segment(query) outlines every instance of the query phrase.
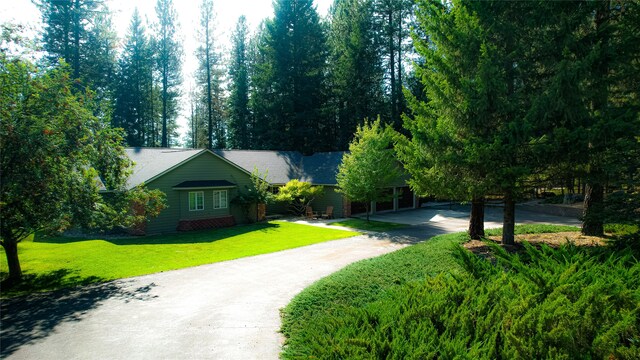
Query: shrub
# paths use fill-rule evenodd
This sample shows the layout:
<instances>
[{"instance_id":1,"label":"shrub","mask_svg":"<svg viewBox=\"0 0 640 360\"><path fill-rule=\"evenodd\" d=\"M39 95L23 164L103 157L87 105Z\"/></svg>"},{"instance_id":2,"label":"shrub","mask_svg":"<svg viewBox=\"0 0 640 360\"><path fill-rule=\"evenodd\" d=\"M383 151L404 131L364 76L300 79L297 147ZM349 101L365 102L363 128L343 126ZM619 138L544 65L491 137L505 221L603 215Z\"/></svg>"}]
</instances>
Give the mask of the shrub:
<instances>
[{"instance_id":1,"label":"shrub","mask_svg":"<svg viewBox=\"0 0 640 360\"><path fill-rule=\"evenodd\" d=\"M458 246L454 254L465 271L452 273L442 272L436 276L400 284L394 288L388 288L374 301L358 306L347 306L333 313L323 314L321 323L309 319L305 333L305 345L285 350L284 357L425 359L444 358L490 359L497 358L522 359L543 358L581 359L585 358L640 359L640 263L626 251L616 253L581 249L569 245L556 250L544 246L538 249L526 244L523 254L511 255L494 245L493 249L497 261L495 265L470 253Z\"/></svg>"}]
</instances>

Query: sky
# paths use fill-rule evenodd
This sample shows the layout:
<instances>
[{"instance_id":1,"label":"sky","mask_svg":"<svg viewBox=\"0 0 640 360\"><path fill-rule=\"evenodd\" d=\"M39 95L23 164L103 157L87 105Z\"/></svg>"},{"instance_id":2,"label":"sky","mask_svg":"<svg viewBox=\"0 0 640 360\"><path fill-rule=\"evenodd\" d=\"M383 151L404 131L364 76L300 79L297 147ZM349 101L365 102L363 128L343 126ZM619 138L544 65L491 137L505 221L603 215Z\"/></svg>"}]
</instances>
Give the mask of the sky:
<instances>
[{"instance_id":1,"label":"sky","mask_svg":"<svg viewBox=\"0 0 640 360\"><path fill-rule=\"evenodd\" d=\"M214 10L217 15L216 19L217 37L225 55L229 53L230 47L230 37L240 16L245 14L250 29L253 31L263 19L273 17L273 11L272 0L214 0ZM197 66L197 60L194 54L196 47L198 46L196 32L199 20L199 5L202 0L173 0L178 15L184 52L183 67L183 86L182 113L178 120L183 136L187 127L187 117L188 101L186 95L193 83L192 76ZM133 11L137 7L143 19L147 18L152 23L155 19L155 0L105 0L112 13L112 21L121 41L124 39ZM37 30L41 24L40 12L30 0L0 0L0 23L9 21L17 23L34 25ZM333 0L313 0L320 16L326 16Z\"/></svg>"}]
</instances>

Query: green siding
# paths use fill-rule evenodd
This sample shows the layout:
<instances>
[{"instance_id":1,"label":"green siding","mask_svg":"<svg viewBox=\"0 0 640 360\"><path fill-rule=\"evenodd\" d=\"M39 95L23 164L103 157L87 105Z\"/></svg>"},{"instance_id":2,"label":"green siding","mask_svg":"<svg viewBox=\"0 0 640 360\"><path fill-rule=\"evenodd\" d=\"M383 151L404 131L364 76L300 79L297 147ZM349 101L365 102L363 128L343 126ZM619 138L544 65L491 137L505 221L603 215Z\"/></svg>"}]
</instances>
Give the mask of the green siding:
<instances>
[{"instance_id":1,"label":"green siding","mask_svg":"<svg viewBox=\"0 0 640 360\"><path fill-rule=\"evenodd\" d=\"M210 153L205 152L190 160L147 184L148 188L161 190L165 193L168 207L155 219L151 219L147 225L147 234L170 232L175 232L179 221L200 219L230 215L233 215L237 223L242 223L246 221L246 217L243 213L241 208L231 203L237 195L239 190L244 190L250 183L250 175ZM203 189L204 195L204 211L189 211L188 195L190 191L199 191L195 190L173 190L174 186L185 181L194 181L196 180L226 180L235 184L236 188L228 189L228 207L224 209L213 209L213 189Z\"/></svg>"},{"instance_id":2,"label":"green siding","mask_svg":"<svg viewBox=\"0 0 640 360\"><path fill-rule=\"evenodd\" d=\"M324 195L315 199L311 204L313 210L320 213L325 212L328 206L334 206L333 214L335 218L343 217L343 197L341 193L336 192L337 187L331 186L324 186Z\"/></svg>"}]
</instances>

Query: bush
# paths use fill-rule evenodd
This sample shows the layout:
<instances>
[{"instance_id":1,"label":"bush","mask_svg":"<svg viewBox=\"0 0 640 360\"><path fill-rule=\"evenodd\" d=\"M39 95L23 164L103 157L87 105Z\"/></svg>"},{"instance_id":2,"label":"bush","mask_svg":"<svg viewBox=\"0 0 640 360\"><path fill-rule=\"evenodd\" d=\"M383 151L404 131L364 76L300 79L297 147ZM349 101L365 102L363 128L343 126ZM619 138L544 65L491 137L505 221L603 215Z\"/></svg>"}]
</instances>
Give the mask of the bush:
<instances>
[{"instance_id":1,"label":"bush","mask_svg":"<svg viewBox=\"0 0 640 360\"><path fill-rule=\"evenodd\" d=\"M465 271L443 272L436 276L399 284L393 288L384 288L376 300L359 306L345 306L337 311L312 318L306 323L304 345L286 350L283 357L424 359L439 358L455 358L484 359L503 358L516 359L549 358L578 359L589 358L640 359L640 264L627 250L614 253L568 246L555 250L545 246L539 249L527 245L524 253L516 255L508 254L495 245L492 249L497 260L496 266L457 246L454 254Z\"/></svg>"}]
</instances>

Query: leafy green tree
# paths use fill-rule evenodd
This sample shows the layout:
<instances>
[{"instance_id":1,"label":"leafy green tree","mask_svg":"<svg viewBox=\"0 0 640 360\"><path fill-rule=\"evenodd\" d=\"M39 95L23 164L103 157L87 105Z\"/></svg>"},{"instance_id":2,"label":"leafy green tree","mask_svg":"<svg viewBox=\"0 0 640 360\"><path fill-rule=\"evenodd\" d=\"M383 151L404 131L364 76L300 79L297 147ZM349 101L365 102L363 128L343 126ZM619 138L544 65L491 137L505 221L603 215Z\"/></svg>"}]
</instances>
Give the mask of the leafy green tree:
<instances>
[{"instance_id":1,"label":"leafy green tree","mask_svg":"<svg viewBox=\"0 0 640 360\"><path fill-rule=\"evenodd\" d=\"M249 89L248 28L245 16L241 16L238 20L235 31L233 32L231 40L232 44L232 52L231 63L229 67L229 75L230 81L229 90L230 92L228 105L229 111L228 137L229 147L237 149L250 149L250 140L251 122L249 106Z\"/></svg>"},{"instance_id":2,"label":"leafy green tree","mask_svg":"<svg viewBox=\"0 0 640 360\"><path fill-rule=\"evenodd\" d=\"M18 242L37 231L59 231L72 226L93 227L114 226L112 214L119 214L117 218L123 221L140 221L129 216L130 203L126 201L110 202L98 194L100 183L129 200L137 199L142 208L140 212L156 214L163 206L160 194L142 189L127 193L125 186L130 164L121 145L122 139L119 132L108 127L91 113L91 93L79 93L72 88L74 83L65 67L44 70L38 69L27 62L0 55L0 216L0 243L5 250L9 267L9 277L3 285L15 283L20 280L22 273L18 256ZM117 208L123 202L126 208Z\"/></svg>"},{"instance_id":3,"label":"leafy green tree","mask_svg":"<svg viewBox=\"0 0 640 360\"><path fill-rule=\"evenodd\" d=\"M259 206L266 206L274 200L274 195L270 190L270 186L268 180L268 168L263 174L255 167L251 174L251 183L249 186L245 186L245 191L240 192L236 198L232 201L244 208L248 218L252 217L249 214L252 206L255 207L256 213L255 219L259 221L261 220L259 214L260 210Z\"/></svg>"},{"instance_id":4,"label":"leafy green tree","mask_svg":"<svg viewBox=\"0 0 640 360\"><path fill-rule=\"evenodd\" d=\"M351 201L364 202L367 208L367 222L369 219L369 204L374 201L378 202L389 200L389 195L385 191L402 177L402 172L393 150L393 143L396 132L390 127L381 125L380 118L371 124L366 121L363 126L358 126L354 138L349 147L349 151L344 155L338 171L337 180L339 191Z\"/></svg>"},{"instance_id":5,"label":"leafy green tree","mask_svg":"<svg viewBox=\"0 0 640 360\"><path fill-rule=\"evenodd\" d=\"M331 9L331 23L328 38L328 43L330 51L329 61L330 65L329 80L331 91L329 110L336 122L334 140L336 149L346 149L358 125L366 118L374 118L383 112L384 106L383 82L384 74L380 54L381 50L379 35L376 29L373 14L373 2L369 0L336 0Z\"/></svg>"},{"instance_id":6,"label":"leafy green tree","mask_svg":"<svg viewBox=\"0 0 640 360\"><path fill-rule=\"evenodd\" d=\"M301 215L305 214L306 209L314 199L322 195L324 190L323 186L314 186L310 183L300 181L295 179L290 181L282 187L280 188L278 194L274 197L275 201L287 203L291 212L297 215Z\"/></svg>"},{"instance_id":7,"label":"leafy green tree","mask_svg":"<svg viewBox=\"0 0 640 360\"><path fill-rule=\"evenodd\" d=\"M258 88L268 92L267 97L258 99L263 103L253 109L257 112L255 122L263 122L260 126L268 131L263 135L265 148L284 150L298 150L306 153L323 149L329 140L321 134L328 129L323 125L322 110L325 104L326 40L325 31L312 0L275 0L274 5L275 18L267 22L261 43L260 50L263 62L255 69L259 74L253 80Z\"/></svg>"},{"instance_id":8,"label":"leafy green tree","mask_svg":"<svg viewBox=\"0 0 640 360\"><path fill-rule=\"evenodd\" d=\"M182 82L182 77L181 70L183 50L178 35L177 13L173 5L172 0L158 0L156 7L156 11L158 19L155 30L156 52L156 64L160 82L161 114L161 147L169 147L171 144L170 136L174 138L176 126L175 121L179 111L178 99L180 95L179 88Z\"/></svg>"}]
</instances>

